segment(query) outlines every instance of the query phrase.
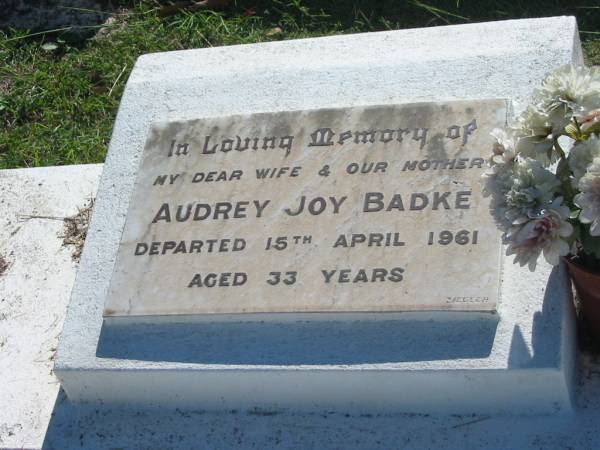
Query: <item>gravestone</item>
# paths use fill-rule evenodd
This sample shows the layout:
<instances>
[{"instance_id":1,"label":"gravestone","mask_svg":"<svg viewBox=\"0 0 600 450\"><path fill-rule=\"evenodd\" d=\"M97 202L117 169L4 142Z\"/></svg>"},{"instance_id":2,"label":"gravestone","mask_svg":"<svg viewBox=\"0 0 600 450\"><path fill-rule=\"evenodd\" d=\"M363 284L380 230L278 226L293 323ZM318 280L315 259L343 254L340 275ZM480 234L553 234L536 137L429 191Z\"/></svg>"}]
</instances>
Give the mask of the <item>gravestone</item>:
<instances>
[{"instance_id":1,"label":"gravestone","mask_svg":"<svg viewBox=\"0 0 600 450\"><path fill-rule=\"evenodd\" d=\"M540 266L534 275L501 257L501 245L477 182L492 144L491 128L505 126L508 111L520 112L547 71L561 64L583 62L575 19L562 17L375 33L144 55L137 61L123 95L54 368L71 401L225 409L251 408L442 413L549 412L570 408L574 373L574 324L569 280L563 267Z\"/></svg>"},{"instance_id":2,"label":"gravestone","mask_svg":"<svg viewBox=\"0 0 600 450\"><path fill-rule=\"evenodd\" d=\"M506 103L503 99L471 102L426 103L271 113L155 124L149 131L104 311L105 318L158 315L320 312L373 312L423 310L465 310L494 311L499 292L500 239L479 188L493 128L506 126Z\"/></svg>"}]
</instances>

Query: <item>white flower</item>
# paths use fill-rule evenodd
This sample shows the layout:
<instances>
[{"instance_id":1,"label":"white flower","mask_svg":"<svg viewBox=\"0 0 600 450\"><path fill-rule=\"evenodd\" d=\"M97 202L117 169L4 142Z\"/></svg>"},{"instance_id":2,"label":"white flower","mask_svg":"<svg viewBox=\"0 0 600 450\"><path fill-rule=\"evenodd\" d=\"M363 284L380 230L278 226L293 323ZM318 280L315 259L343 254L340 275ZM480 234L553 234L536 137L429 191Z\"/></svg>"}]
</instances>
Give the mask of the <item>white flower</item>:
<instances>
[{"instance_id":1,"label":"white flower","mask_svg":"<svg viewBox=\"0 0 600 450\"><path fill-rule=\"evenodd\" d=\"M516 153L523 157L538 159L546 166L553 162L548 157L548 152L552 147L554 143L553 136L553 126L548 115L533 106L529 106L517 119L517 126L513 129L517 139L516 143L514 147Z\"/></svg>"},{"instance_id":2,"label":"white flower","mask_svg":"<svg viewBox=\"0 0 600 450\"><path fill-rule=\"evenodd\" d=\"M600 109L596 109L583 116L578 119L581 124L581 130L585 133L595 132L598 133L600 132Z\"/></svg>"},{"instance_id":3,"label":"white flower","mask_svg":"<svg viewBox=\"0 0 600 450\"><path fill-rule=\"evenodd\" d=\"M492 165L499 164L511 164L514 162L516 154L515 149L515 141L513 136L509 136L504 130L496 128L490 133L496 140L493 147Z\"/></svg>"},{"instance_id":4,"label":"white flower","mask_svg":"<svg viewBox=\"0 0 600 450\"><path fill-rule=\"evenodd\" d=\"M527 158L515 164L512 176L508 181L510 185L504 185L505 193L505 202L506 206L505 217L512 224L523 221L536 215L541 207L552 201L560 185L560 181L553 173L546 169L536 160Z\"/></svg>"},{"instance_id":5,"label":"white flower","mask_svg":"<svg viewBox=\"0 0 600 450\"><path fill-rule=\"evenodd\" d=\"M549 136L552 132L552 124L548 115L548 113L534 106L530 105L517 119L517 124L514 130L522 136L531 136L544 137Z\"/></svg>"},{"instance_id":6,"label":"white flower","mask_svg":"<svg viewBox=\"0 0 600 450\"><path fill-rule=\"evenodd\" d=\"M595 109L600 108L600 71L596 68L577 67L570 65L565 65L548 74L540 87L534 92L534 101L540 109L547 111L549 115L554 116L550 121L558 120L562 117L574 115L579 116L584 115Z\"/></svg>"},{"instance_id":7,"label":"white flower","mask_svg":"<svg viewBox=\"0 0 600 450\"><path fill-rule=\"evenodd\" d=\"M563 199L559 197L553 201L549 207L543 209L534 217L522 224L512 227L510 231L504 235L504 241L509 244L506 251L507 255L515 255L514 262L523 266L527 264L531 272L535 269L539 255L543 252L544 257L548 263L555 265L559 264L560 257L568 254L570 249L569 245L563 238L569 237L573 232L573 227L567 220L570 213L569 208L561 204Z\"/></svg>"},{"instance_id":8,"label":"white flower","mask_svg":"<svg viewBox=\"0 0 600 450\"><path fill-rule=\"evenodd\" d=\"M490 167L482 176L482 190L484 197L492 196L493 206L497 206L498 201L502 202L506 190L501 187L508 185L512 182L505 177L512 177L512 166L515 162L514 139L503 130L497 128L492 131L491 135L496 138L493 148L493 154L490 162Z\"/></svg>"},{"instance_id":9,"label":"white flower","mask_svg":"<svg viewBox=\"0 0 600 450\"><path fill-rule=\"evenodd\" d=\"M590 236L600 236L600 157L596 157L590 165L585 175L580 179L579 184L580 193L575 196L574 203L581 208L579 219L581 223L590 224Z\"/></svg>"},{"instance_id":10,"label":"white flower","mask_svg":"<svg viewBox=\"0 0 600 450\"><path fill-rule=\"evenodd\" d=\"M516 146L516 151L521 157L535 159L539 161L546 167L550 165L556 161L556 155L552 152L549 159L548 154L554 144L554 139L550 136L523 136L518 139Z\"/></svg>"},{"instance_id":11,"label":"white flower","mask_svg":"<svg viewBox=\"0 0 600 450\"><path fill-rule=\"evenodd\" d=\"M576 143L570 150L568 158L568 162L574 177L573 184L577 188L579 181L582 178L586 172L588 167L596 157L600 157L600 140L593 136L586 141Z\"/></svg>"},{"instance_id":12,"label":"white flower","mask_svg":"<svg viewBox=\"0 0 600 450\"><path fill-rule=\"evenodd\" d=\"M518 159L512 164L497 164L491 167L482 177L483 186L482 191L485 197L491 196L490 209L497 225L502 231L508 231L511 226L525 222L538 214L539 210L552 201L559 186L560 182L554 174L541 166L538 161L531 159Z\"/></svg>"},{"instance_id":13,"label":"white flower","mask_svg":"<svg viewBox=\"0 0 600 450\"><path fill-rule=\"evenodd\" d=\"M496 139L489 168L482 177L484 197L491 197L490 210L497 225L503 232L503 240L507 246L507 255L515 255L515 261L534 270L538 257L543 255L549 263L556 265L561 257L572 251L575 255L589 236L600 236L600 68L587 68L566 65L548 74L533 96L533 101L519 117L509 131L494 130L492 134ZM577 234L569 221L578 223ZM563 206L563 194L567 202Z\"/></svg>"},{"instance_id":14,"label":"white flower","mask_svg":"<svg viewBox=\"0 0 600 450\"><path fill-rule=\"evenodd\" d=\"M507 207L505 200L505 196L514 174L512 168L506 164L497 164L491 168L482 175L482 192L484 197L491 196L490 207L490 212L498 228L503 231L507 231L511 227L511 222L507 219L506 214Z\"/></svg>"}]
</instances>

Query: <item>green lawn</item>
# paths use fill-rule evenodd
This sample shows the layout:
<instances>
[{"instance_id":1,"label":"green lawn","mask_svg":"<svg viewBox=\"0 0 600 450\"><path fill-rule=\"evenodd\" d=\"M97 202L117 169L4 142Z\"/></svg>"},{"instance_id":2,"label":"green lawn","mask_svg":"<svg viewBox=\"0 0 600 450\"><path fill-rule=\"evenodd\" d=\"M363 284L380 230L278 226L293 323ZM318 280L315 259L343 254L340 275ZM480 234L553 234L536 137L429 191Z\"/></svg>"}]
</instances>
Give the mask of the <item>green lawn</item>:
<instances>
[{"instance_id":1,"label":"green lawn","mask_svg":"<svg viewBox=\"0 0 600 450\"><path fill-rule=\"evenodd\" d=\"M183 12L167 17L159 17L156 1L132 1L101 34L84 41L72 42L69 34L33 34L23 30L0 33L0 168L103 162L116 112L125 82L136 58L143 53L326 35L520 18L560 15L577 15L588 64L600 64L600 7L579 5L571 1L432 1L352 0L330 1L304 0L234 1L222 12L201 11L194 13Z\"/></svg>"}]
</instances>

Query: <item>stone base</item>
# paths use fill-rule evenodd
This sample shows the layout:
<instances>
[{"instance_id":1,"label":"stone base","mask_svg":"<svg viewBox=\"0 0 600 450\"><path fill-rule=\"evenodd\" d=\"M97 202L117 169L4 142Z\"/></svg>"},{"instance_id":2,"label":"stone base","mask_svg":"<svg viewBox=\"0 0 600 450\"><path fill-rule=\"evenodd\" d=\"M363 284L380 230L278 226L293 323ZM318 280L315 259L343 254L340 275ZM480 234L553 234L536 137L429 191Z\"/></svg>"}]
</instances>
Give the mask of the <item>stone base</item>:
<instances>
[{"instance_id":1,"label":"stone base","mask_svg":"<svg viewBox=\"0 0 600 450\"><path fill-rule=\"evenodd\" d=\"M534 274L508 265L504 276L511 280L510 295L502 304L498 315L466 319L445 314L432 318L413 313L397 314L393 320L263 322L169 323L162 325L103 325L95 355L98 366L93 368L54 367L71 401L98 401L124 404L167 405L208 409L323 410L361 412L401 411L417 413L536 413L570 409L574 367L574 325L569 282L563 266L553 270L545 267Z\"/></svg>"},{"instance_id":2,"label":"stone base","mask_svg":"<svg viewBox=\"0 0 600 450\"><path fill-rule=\"evenodd\" d=\"M370 414L319 410L299 412L257 408L225 410L210 412L196 404L189 408L144 408L134 404L119 407L94 403L86 405L74 404L66 398L52 371L54 352L62 325L77 266L71 259L71 246L62 246L63 221L50 219L17 220L21 216L38 215L57 217L71 216L95 193L102 165L13 170L0 172L0 253L10 264L0 278L2 325L0 329L0 339L4 344L0 353L0 366L11 370L0 370L0 404L11 408L0 408L0 441L3 448L51 449L163 448L186 449L198 447L198 441L208 448L349 448L357 449L390 448L409 445L411 449L493 448L562 450L566 448L600 448L597 425L600 421L600 363L598 356L585 352L578 355L579 376L576 383L576 405L574 414L562 414L522 416L517 410L514 415L466 414L462 415L418 414ZM536 329L544 326L538 319Z\"/></svg>"},{"instance_id":3,"label":"stone base","mask_svg":"<svg viewBox=\"0 0 600 450\"><path fill-rule=\"evenodd\" d=\"M323 409L341 411L388 411L453 413L492 412L548 412L570 408L574 361L574 322L568 280L563 266L553 270L543 265L533 274L506 261L503 266L502 299L497 315L466 321L442 315L427 321L409 314L388 321L296 322L266 324L241 322L194 324L153 328L103 326L102 310L144 141L151 122L272 111L367 104L382 104L487 98L510 98L517 113L526 105L533 88L547 71L561 64L583 62L574 18L550 18L376 33L145 55L137 61L123 96L99 190L99 194L54 367L70 400L78 402L191 405L207 409L265 408L274 409Z\"/></svg>"}]
</instances>

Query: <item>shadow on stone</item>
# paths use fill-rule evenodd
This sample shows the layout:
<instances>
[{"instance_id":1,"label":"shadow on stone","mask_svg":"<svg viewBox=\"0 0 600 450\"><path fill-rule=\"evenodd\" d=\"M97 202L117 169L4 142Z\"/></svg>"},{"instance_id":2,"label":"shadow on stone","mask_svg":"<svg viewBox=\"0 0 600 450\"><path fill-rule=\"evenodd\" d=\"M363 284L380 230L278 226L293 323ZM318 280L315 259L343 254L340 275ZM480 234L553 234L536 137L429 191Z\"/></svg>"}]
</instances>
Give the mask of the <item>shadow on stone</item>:
<instances>
[{"instance_id":1,"label":"shadow on stone","mask_svg":"<svg viewBox=\"0 0 600 450\"><path fill-rule=\"evenodd\" d=\"M133 405L129 407L121 406L117 407L98 404L72 404L66 396L65 392L61 389L57 396L42 446L42 450L58 450L81 449L91 450L110 449L152 449L197 448L198 439L205 435L213 424L199 424L200 418L206 417L201 410L183 412L177 409L145 408ZM224 419L235 420L237 416L217 415L214 420ZM173 436L177 436L176 442Z\"/></svg>"},{"instance_id":2,"label":"shadow on stone","mask_svg":"<svg viewBox=\"0 0 600 450\"><path fill-rule=\"evenodd\" d=\"M564 313L560 311L566 306L562 303L565 297L563 290L566 282L570 287L570 280L565 281L566 273L564 267L554 267L549 277L544 293L544 298L541 311L534 312L533 317L531 335L531 352L523 335L523 331L518 325L514 327L508 362L508 367L513 369L533 367L542 368L555 368L560 365L561 351L561 341Z\"/></svg>"},{"instance_id":3,"label":"shadow on stone","mask_svg":"<svg viewBox=\"0 0 600 450\"><path fill-rule=\"evenodd\" d=\"M463 358L484 358L490 354L497 326L497 316L490 314L477 318L442 320L409 320L313 321L280 323L260 322L170 324L103 325L97 349L97 357L154 361L208 364L255 365L298 365L390 363L444 360Z\"/></svg>"}]
</instances>

